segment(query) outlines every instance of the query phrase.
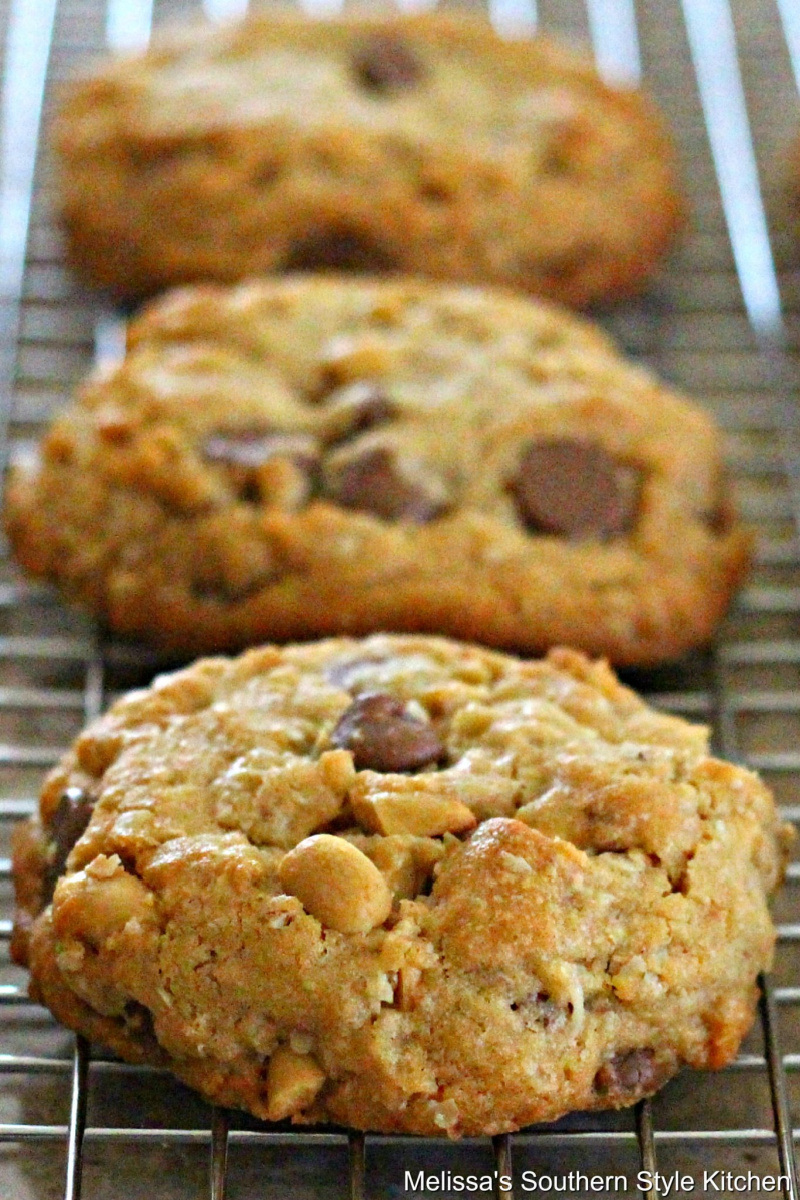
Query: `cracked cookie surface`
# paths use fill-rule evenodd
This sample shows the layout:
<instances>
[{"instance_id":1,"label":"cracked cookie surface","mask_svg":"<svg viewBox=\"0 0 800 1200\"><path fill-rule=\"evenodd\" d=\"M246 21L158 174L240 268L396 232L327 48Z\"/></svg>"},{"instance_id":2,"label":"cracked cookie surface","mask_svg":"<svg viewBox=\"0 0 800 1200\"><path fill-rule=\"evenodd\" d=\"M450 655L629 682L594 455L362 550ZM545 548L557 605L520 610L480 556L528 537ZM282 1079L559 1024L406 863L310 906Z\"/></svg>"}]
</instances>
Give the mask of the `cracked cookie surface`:
<instances>
[{"instance_id":1,"label":"cracked cookie surface","mask_svg":"<svg viewBox=\"0 0 800 1200\"><path fill-rule=\"evenodd\" d=\"M206 659L119 701L81 736L44 785L38 816L15 832L17 915L12 950L32 970L31 991L64 1022L129 1059L165 1065L212 1100L271 1120L332 1121L369 1129L452 1135L501 1132L578 1109L628 1105L651 1093L683 1065L718 1068L732 1059L753 1018L758 972L769 967L775 938L766 900L779 882L789 835L758 776L708 756L705 730L650 709L600 664L566 649L533 663L435 638L381 636L251 651L236 660Z\"/></svg>"},{"instance_id":2,"label":"cracked cookie surface","mask_svg":"<svg viewBox=\"0 0 800 1200\"><path fill-rule=\"evenodd\" d=\"M108 63L71 88L54 131L61 161L60 200L72 261L88 277L125 295L149 294L170 285L204 279L235 280L276 270L343 269L429 275L440 279L507 284L574 304L631 291L642 284L673 238L681 219L672 146L647 101L638 93L604 84L588 60L544 38L503 41L481 19L435 14L318 20L263 12L233 26L197 28L158 36L150 52Z\"/></svg>"},{"instance_id":3,"label":"cracked cookie surface","mask_svg":"<svg viewBox=\"0 0 800 1200\"><path fill-rule=\"evenodd\" d=\"M720 437L709 416L621 357L599 331L555 308L500 292L421 283L296 277L226 288L180 290L151 306L131 324L126 360L93 376L47 432L38 463L19 463L8 486L4 521L17 558L32 572L51 579L122 634L147 638L182 652L228 651L263 641L382 630L442 633L507 649L537 652L563 642L627 665L665 660L709 639L748 563L749 537L736 522L723 475Z\"/></svg>"}]
</instances>

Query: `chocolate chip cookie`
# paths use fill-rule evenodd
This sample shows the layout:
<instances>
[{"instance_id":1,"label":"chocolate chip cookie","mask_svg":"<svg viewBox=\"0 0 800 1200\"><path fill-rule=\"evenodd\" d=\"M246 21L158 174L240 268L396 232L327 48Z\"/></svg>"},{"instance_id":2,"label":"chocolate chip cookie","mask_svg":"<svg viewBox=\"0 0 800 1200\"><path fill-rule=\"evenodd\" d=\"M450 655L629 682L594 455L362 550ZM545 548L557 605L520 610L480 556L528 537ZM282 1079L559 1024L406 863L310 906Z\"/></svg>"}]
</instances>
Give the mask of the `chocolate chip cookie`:
<instances>
[{"instance_id":1,"label":"chocolate chip cookie","mask_svg":"<svg viewBox=\"0 0 800 1200\"><path fill-rule=\"evenodd\" d=\"M622 360L599 331L559 310L507 294L413 282L290 277L228 289L213 287L178 292L149 309L131 325L124 363L95 375L45 436L39 463L20 464L7 487L5 525L17 557L31 572L54 580L121 634L149 638L173 650L202 652L317 635L392 630L439 632L517 650L538 651L563 642L629 665L663 660L708 639L747 563L749 539L734 520L722 472L718 434L709 418L643 371Z\"/></svg>"},{"instance_id":2,"label":"chocolate chip cookie","mask_svg":"<svg viewBox=\"0 0 800 1200\"><path fill-rule=\"evenodd\" d=\"M705 730L651 710L600 664L566 649L532 663L433 637L378 635L362 642L342 639L202 661L121 700L81 736L44 785L39 815L16 830L15 863L18 909L12 952L31 967L31 993L66 1024L131 1060L166 1066L218 1104L240 1106L267 1120L331 1121L368 1129L456 1135L504 1132L574 1110L624 1106L650 1094L683 1065L718 1068L731 1061L753 1018L757 975L770 961L775 937L766 902L781 877L788 832L758 776L708 756Z\"/></svg>"},{"instance_id":3,"label":"chocolate chip cookie","mask_svg":"<svg viewBox=\"0 0 800 1200\"><path fill-rule=\"evenodd\" d=\"M215 279L229 282L271 271L333 269L420 274L448 280L507 284L578 305L638 289L661 258L681 221L672 147L655 113L640 93L603 84L589 61L543 38L504 41L480 18L437 14L321 19L263 12L233 26L196 28L158 38L150 52L102 64L69 91L53 133L60 158L60 200L72 262L86 277L123 295L143 295L179 282Z\"/></svg>"}]
</instances>

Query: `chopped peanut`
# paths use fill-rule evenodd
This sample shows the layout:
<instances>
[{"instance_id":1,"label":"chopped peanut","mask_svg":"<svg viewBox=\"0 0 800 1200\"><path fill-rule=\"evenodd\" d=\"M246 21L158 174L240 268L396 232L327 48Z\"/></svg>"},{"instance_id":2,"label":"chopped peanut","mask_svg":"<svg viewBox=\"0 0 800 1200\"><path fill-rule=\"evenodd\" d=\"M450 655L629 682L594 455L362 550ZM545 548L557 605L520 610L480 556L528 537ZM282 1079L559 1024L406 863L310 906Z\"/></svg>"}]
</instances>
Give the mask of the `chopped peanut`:
<instances>
[{"instance_id":1,"label":"chopped peanut","mask_svg":"<svg viewBox=\"0 0 800 1200\"><path fill-rule=\"evenodd\" d=\"M290 459L276 456L267 460L254 471L260 496L269 504L289 512L298 510L307 502L310 490L310 483L308 473Z\"/></svg>"},{"instance_id":2,"label":"chopped peanut","mask_svg":"<svg viewBox=\"0 0 800 1200\"><path fill-rule=\"evenodd\" d=\"M354 814L359 823L368 830L388 835L406 833L418 836L440 836L447 832L456 833L463 832L476 826L476 819L468 807L454 798L422 793L387 793L372 795L352 795L351 800Z\"/></svg>"},{"instance_id":3,"label":"chopped peanut","mask_svg":"<svg viewBox=\"0 0 800 1200\"><path fill-rule=\"evenodd\" d=\"M441 841L404 834L373 838L361 835L365 843L364 849L383 875L396 900L417 897L432 874L435 865L444 855L444 847Z\"/></svg>"},{"instance_id":4,"label":"chopped peanut","mask_svg":"<svg viewBox=\"0 0 800 1200\"><path fill-rule=\"evenodd\" d=\"M298 1054L286 1046L279 1046L270 1057L267 1079L268 1120L278 1121L302 1111L312 1103L325 1081L325 1074L310 1054Z\"/></svg>"}]
</instances>

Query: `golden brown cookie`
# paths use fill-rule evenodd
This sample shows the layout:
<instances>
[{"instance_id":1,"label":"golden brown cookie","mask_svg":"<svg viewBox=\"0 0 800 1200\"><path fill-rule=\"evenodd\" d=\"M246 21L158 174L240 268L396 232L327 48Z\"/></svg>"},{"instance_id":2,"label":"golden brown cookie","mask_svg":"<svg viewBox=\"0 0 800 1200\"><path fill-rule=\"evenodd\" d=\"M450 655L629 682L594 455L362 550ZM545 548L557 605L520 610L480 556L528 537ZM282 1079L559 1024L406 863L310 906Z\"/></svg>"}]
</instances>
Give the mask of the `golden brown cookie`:
<instances>
[{"instance_id":1,"label":"golden brown cookie","mask_svg":"<svg viewBox=\"0 0 800 1200\"><path fill-rule=\"evenodd\" d=\"M60 159L60 200L72 261L86 277L123 295L146 295L171 284L207 279L232 281L264 272L326 268L425 274L441 279L508 284L577 305L639 288L668 247L681 220L672 146L648 102L639 93L603 84L589 61L546 39L503 41L481 18L438 14L365 16L315 21L292 13L260 13L237 25L196 27L158 37L149 52L104 63L69 90L54 132Z\"/></svg>"},{"instance_id":2,"label":"golden brown cookie","mask_svg":"<svg viewBox=\"0 0 800 1200\"><path fill-rule=\"evenodd\" d=\"M52 579L122 634L149 638L169 648L202 652L317 635L394 630L437 632L528 652L564 642L630 665L667 659L709 638L747 564L749 539L734 520L722 472L720 438L710 419L641 369L624 362L599 331L559 310L507 294L418 283L297 277L241 286L187 290L162 300L132 324L126 361L93 377L47 433L39 463L19 465L7 490L5 521L16 556L33 573Z\"/></svg>"},{"instance_id":3,"label":"golden brown cookie","mask_svg":"<svg viewBox=\"0 0 800 1200\"><path fill-rule=\"evenodd\" d=\"M708 756L705 730L651 710L602 665L566 649L529 663L438 638L384 636L251 651L237 660L207 659L121 700L83 734L44 785L39 816L17 830L15 856L18 909L13 954L32 968L31 993L67 1024L129 1059L165 1065L215 1102L242 1107L268 1120L332 1121L369 1129L457 1135L501 1132L577 1109L620 1107L651 1093L683 1065L718 1068L732 1060L753 1016L758 972L769 967L775 938L766 902L781 875L788 832L758 776Z\"/></svg>"}]
</instances>

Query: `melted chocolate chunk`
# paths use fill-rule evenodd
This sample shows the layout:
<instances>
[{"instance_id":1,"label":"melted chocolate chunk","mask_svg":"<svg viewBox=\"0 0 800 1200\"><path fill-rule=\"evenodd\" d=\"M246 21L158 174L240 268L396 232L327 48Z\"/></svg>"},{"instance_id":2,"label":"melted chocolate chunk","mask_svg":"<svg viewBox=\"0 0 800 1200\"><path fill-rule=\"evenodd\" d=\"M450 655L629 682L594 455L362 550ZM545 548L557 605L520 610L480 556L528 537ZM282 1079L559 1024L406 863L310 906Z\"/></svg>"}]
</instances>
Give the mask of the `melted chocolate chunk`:
<instances>
[{"instance_id":1,"label":"melted chocolate chunk","mask_svg":"<svg viewBox=\"0 0 800 1200\"><path fill-rule=\"evenodd\" d=\"M385 34L374 34L356 50L353 60L353 70L359 84L367 90L385 96L400 93L413 89L425 78L427 71L423 62L411 47L398 37Z\"/></svg>"},{"instance_id":2,"label":"melted chocolate chunk","mask_svg":"<svg viewBox=\"0 0 800 1200\"><path fill-rule=\"evenodd\" d=\"M443 758L445 749L432 726L410 715L402 701L385 693L374 692L364 694L356 699L343 714L331 734L331 743L338 748L347 749L352 753L355 767L359 770L368 769L387 773L410 772L435 764Z\"/></svg>"},{"instance_id":3,"label":"melted chocolate chunk","mask_svg":"<svg viewBox=\"0 0 800 1200\"><path fill-rule=\"evenodd\" d=\"M426 523L440 514L446 506L432 479L428 485L423 481L406 477L399 468L393 451L383 447L376 447L350 459L328 478L325 485L325 493L344 508L369 512L386 520L404 520L416 523Z\"/></svg>"},{"instance_id":4,"label":"melted chocolate chunk","mask_svg":"<svg viewBox=\"0 0 800 1200\"><path fill-rule=\"evenodd\" d=\"M44 878L44 890L46 903L51 899L57 880L64 871L69 853L88 825L94 806L94 800L80 787L73 786L65 789L47 827L50 836L49 859Z\"/></svg>"},{"instance_id":5,"label":"melted chocolate chunk","mask_svg":"<svg viewBox=\"0 0 800 1200\"><path fill-rule=\"evenodd\" d=\"M626 1097L654 1091L660 1082L653 1049L637 1049L615 1055L597 1071L594 1081L594 1087L597 1092L603 1095Z\"/></svg>"},{"instance_id":6,"label":"melted chocolate chunk","mask_svg":"<svg viewBox=\"0 0 800 1200\"><path fill-rule=\"evenodd\" d=\"M350 271L381 274L395 270L398 265L396 256L368 235L342 227L315 231L293 242L282 267L284 271L295 272L323 270Z\"/></svg>"},{"instance_id":7,"label":"melted chocolate chunk","mask_svg":"<svg viewBox=\"0 0 800 1200\"><path fill-rule=\"evenodd\" d=\"M709 513L705 514L705 520L708 527L713 534L718 537L723 537L730 532L736 521L736 508L731 499L727 498L720 501Z\"/></svg>"},{"instance_id":8,"label":"melted chocolate chunk","mask_svg":"<svg viewBox=\"0 0 800 1200\"><path fill-rule=\"evenodd\" d=\"M701 514L711 532L717 536L725 536L736 525L737 513L736 506L732 496L730 482L727 471L723 467L715 481L714 498L707 512Z\"/></svg>"},{"instance_id":9,"label":"melted chocolate chunk","mask_svg":"<svg viewBox=\"0 0 800 1200\"><path fill-rule=\"evenodd\" d=\"M138 1002L130 1000L126 1003L121 1015L126 1032L133 1037L152 1044L156 1041L151 1012Z\"/></svg>"},{"instance_id":10,"label":"melted chocolate chunk","mask_svg":"<svg viewBox=\"0 0 800 1200\"><path fill-rule=\"evenodd\" d=\"M535 442L529 446L522 458L517 476L509 485L521 518L528 528L540 532L573 538L617 536L626 532L633 523L638 499L635 472L619 463L600 446L593 442L564 438Z\"/></svg>"}]
</instances>

